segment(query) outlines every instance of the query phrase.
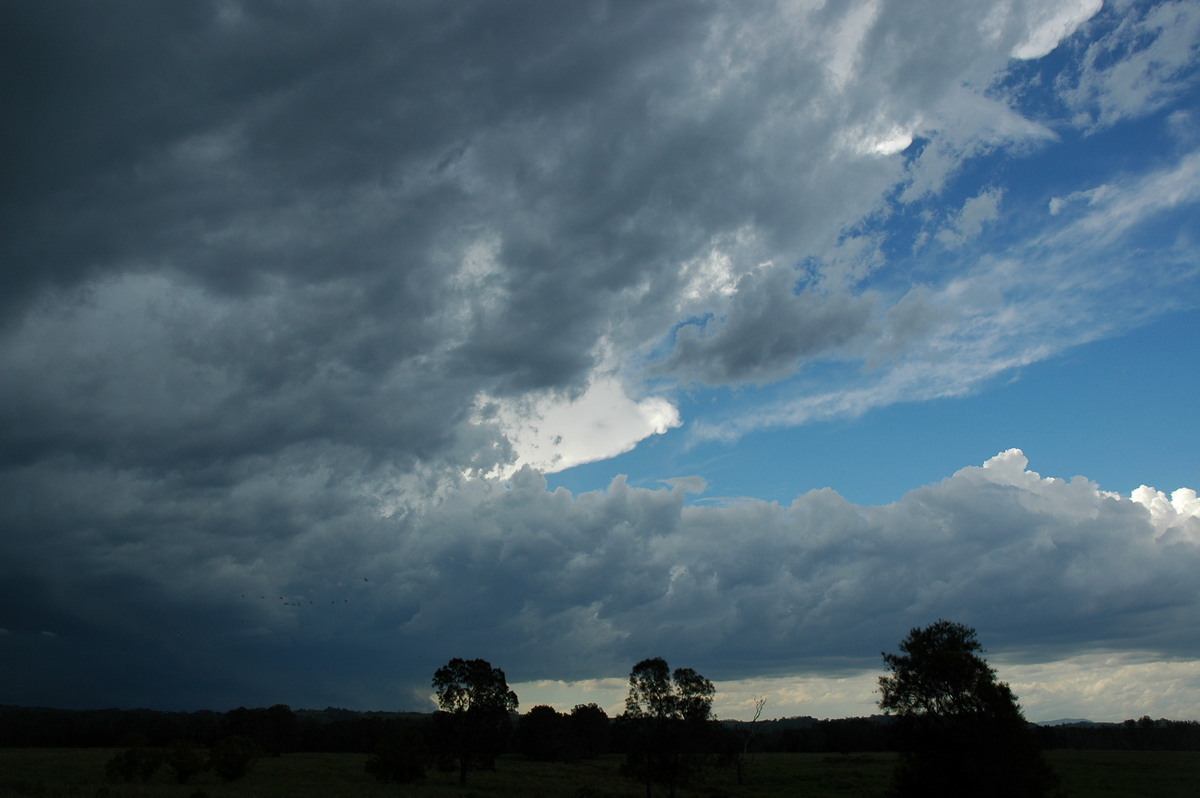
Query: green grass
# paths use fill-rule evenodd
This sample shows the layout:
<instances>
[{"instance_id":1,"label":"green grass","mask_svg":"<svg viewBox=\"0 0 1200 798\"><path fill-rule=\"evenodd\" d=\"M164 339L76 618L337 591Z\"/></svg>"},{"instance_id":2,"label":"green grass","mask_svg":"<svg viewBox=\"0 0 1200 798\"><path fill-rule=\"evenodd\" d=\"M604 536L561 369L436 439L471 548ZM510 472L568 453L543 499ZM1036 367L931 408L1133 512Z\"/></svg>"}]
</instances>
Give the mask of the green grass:
<instances>
[{"instance_id":1,"label":"green grass","mask_svg":"<svg viewBox=\"0 0 1200 798\"><path fill-rule=\"evenodd\" d=\"M340 798L405 798L532 796L576 798L643 798L644 786L619 776L620 756L572 764L530 762L518 757L501 757L496 772L471 772L466 787L459 787L456 773L431 771L428 778L414 786L384 785L364 773L365 754L295 754L258 760L244 778L228 784L205 772L185 785L173 784L165 768L145 784L108 784L103 770L114 749L0 749L0 798L94 798ZM888 754L760 754L749 758L747 785L737 786L732 768L714 768L679 790L680 798L764 798L799 795L834 798L883 798L896 758ZM1127 798L1192 798L1200 781L1200 752L1052 751L1046 754L1073 798L1120 796Z\"/></svg>"},{"instance_id":2,"label":"green grass","mask_svg":"<svg viewBox=\"0 0 1200 798\"><path fill-rule=\"evenodd\" d=\"M1200 784L1200 751L1046 751L1046 759L1052 765L1073 798L1194 798Z\"/></svg>"}]
</instances>

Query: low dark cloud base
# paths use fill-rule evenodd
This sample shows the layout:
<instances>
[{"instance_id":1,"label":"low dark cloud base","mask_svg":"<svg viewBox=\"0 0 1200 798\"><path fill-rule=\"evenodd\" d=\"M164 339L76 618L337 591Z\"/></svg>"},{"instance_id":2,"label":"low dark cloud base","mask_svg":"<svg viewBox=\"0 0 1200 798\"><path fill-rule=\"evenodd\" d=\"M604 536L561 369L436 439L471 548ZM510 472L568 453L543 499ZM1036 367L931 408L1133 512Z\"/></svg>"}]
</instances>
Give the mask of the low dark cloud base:
<instances>
[{"instance_id":1,"label":"low dark cloud base","mask_svg":"<svg viewBox=\"0 0 1200 798\"><path fill-rule=\"evenodd\" d=\"M4 580L30 610L0 634L16 668L7 678L10 694L25 702L59 704L132 703L163 707L283 702L301 705L418 706L432 670L452 656L482 656L504 667L512 680L618 677L640 657L660 655L687 662L717 680L867 668L910 627L944 616L975 625L993 650L1033 663L1087 650L1136 650L1168 657L1199 657L1195 620L1200 599L1192 577L1200 559L1200 520L1184 514L1154 518L1143 504L1104 493L1086 479L1045 479L1025 469L1025 458L1012 451L882 507L857 507L830 490L812 491L786 507L752 500L725 506L688 506L682 488L643 491L616 481L603 493L548 492L536 472L522 471L507 486L473 481L449 492L437 503L385 518L361 503L305 509L304 523L296 523L295 495L275 486L245 500L264 509L256 524L247 508L234 508L232 521L200 518L204 504L163 508L154 532L129 531L121 524L122 508L135 499L126 486L112 483L85 515L62 517L6 565ZM90 667L65 667L64 654ZM4 501L12 529L14 501Z\"/></svg>"}]
</instances>

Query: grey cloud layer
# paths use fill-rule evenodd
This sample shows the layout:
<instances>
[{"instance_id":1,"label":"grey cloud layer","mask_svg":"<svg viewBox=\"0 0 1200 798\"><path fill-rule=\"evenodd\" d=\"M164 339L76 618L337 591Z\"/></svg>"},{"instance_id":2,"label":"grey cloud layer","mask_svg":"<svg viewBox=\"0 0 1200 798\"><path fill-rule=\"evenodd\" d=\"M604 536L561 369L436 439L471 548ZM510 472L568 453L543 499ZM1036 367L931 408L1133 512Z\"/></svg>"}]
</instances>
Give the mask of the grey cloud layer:
<instances>
[{"instance_id":1,"label":"grey cloud layer","mask_svg":"<svg viewBox=\"0 0 1200 798\"><path fill-rule=\"evenodd\" d=\"M973 13L885 12L850 62L855 92L835 96L820 29L850 12L835 4L810 18L736 17L719 5L640 4L631 8L566 4L460 4L452 16L436 6L361 3L349 10L189 5L187 9L133 4L57 14L40 6L10 5L7 100L22 123L8 132L6 226L9 318L21 318L35 296L52 285L74 300L74 288L105 274L164 274L169 291L199 285L210 314L238 332L208 337L180 355L246 375L253 388L275 389L296 371L379 374L398 368L409 383L466 377L459 405L478 387L497 392L577 385L590 367L597 338L609 335L627 349L667 333L682 264L723 236L748 229L757 243L744 257L795 256L873 206L879 193L898 177L896 164L831 152L847 129L887 123L893 102L916 108L935 102L971 72L995 69L1020 33L1015 24L984 51L951 45L977 26ZM739 379L702 347L678 351L672 365L686 378ZM480 240L494 243L496 269L477 283L448 280ZM723 337L748 350L773 333L751 323L731 326ZM772 376L788 371L798 352L821 351L811 336L806 346L787 346L763 368ZM862 324L857 307L841 324ZM338 393L361 392L351 378Z\"/></svg>"},{"instance_id":2,"label":"grey cloud layer","mask_svg":"<svg viewBox=\"0 0 1200 798\"><path fill-rule=\"evenodd\" d=\"M704 336L685 326L652 374L715 384L769 381L876 332L874 300L838 289L831 297L789 291L792 261L833 242L842 227L874 209L882 192L904 176L901 161L862 156L856 146L954 97L963 81L991 74L1025 33L1020 13L995 17L981 47L979 14L967 3L933 13L914 4L888 5L866 26L853 3L790 16L769 6L752 13L714 5L455 4L355 4L354 10L304 6L117 4L95 9L16 3L5 6L5 98L15 120L5 131L5 331L0 360L7 374L3 450L20 461L71 452L136 467L200 468L316 443L361 448L378 461L488 468L510 455L499 435L469 425L474 398L581 387L603 342L622 358L668 339L674 324L696 315L717 314ZM719 245L730 253L740 288L729 301L683 267Z\"/></svg>"},{"instance_id":3,"label":"grey cloud layer","mask_svg":"<svg viewBox=\"0 0 1200 798\"><path fill-rule=\"evenodd\" d=\"M977 625L992 649L1015 661L1045 661L1062 653L1113 648L1170 657L1196 657L1200 518L1170 513L1154 522L1146 506L1102 492L1086 479L1054 480L1029 472L1020 452L1010 452L881 507L856 507L828 489L805 494L786 507L751 500L724 507L685 505L683 489L637 490L618 480L603 493L547 492L540 476L523 470L507 488L482 482L465 485L434 506L396 518L366 514L329 469L297 469L290 481L250 480L218 512L200 491L174 490L170 505L134 480L95 481L81 505L37 509L73 531L51 541L58 558L38 556L46 541L22 540L9 548L23 577L5 585L29 598L2 641L18 652L8 687L17 700L87 703L89 692L112 680L141 702L178 702L172 688L188 683L190 699L221 705L254 693L265 700L416 705L438 658L470 653L501 662L513 679L605 677L621 673L642 655L682 656L715 679L876 667L878 653L912 625L945 615ZM46 679L56 657L94 647L106 654L88 671ZM26 505L53 500L55 489L25 481ZM15 497L5 496L5 523L18 529ZM131 505L154 502L154 518Z\"/></svg>"},{"instance_id":4,"label":"grey cloud layer","mask_svg":"<svg viewBox=\"0 0 1200 798\"><path fill-rule=\"evenodd\" d=\"M789 510L754 503L719 509L684 508L682 490L647 492L616 485L605 495L548 495L528 472L508 488L458 479L512 459L510 442L474 412L478 397L579 390L606 349L621 363L655 353L644 373L679 384L770 383L823 356L865 351L883 334L902 350L946 310L915 298L897 310L859 283L870 264L827 269L797 292L795 262L831 250L898 185L917 195L939 188L966 154L1047 133L977 93L969 115L953 113L969 86L985 86L1028 34L1027 4L907 2L879 5L828 2L817 9L734 3L393 3L315 4L5 2L0 13L0 80L6 123L0 133L3 291L0 300L0 628L10 701L88 703L105 685L112 702L242 703L277 690L282 701L380 704L391 690L422 684L446 656L488 656L522 677L609 675L660 646L685 651L717 676L847 656L859 663L927 613L963 614L1009 634L976 587L1016 578L1019 619L1040 595L1057 599L1051 618L1095 642L1138 638L1138 612L1182 613L1195 599L1171 580L1195 555L1185 539L1168 558L1129 506L1096 500L1094 538L1075 555L1068 539L1084 522L1031 513L1014 491L956 479L888 508L854 508L829 493L806 496ZM1135 553L1147 564L1121 594L1046 570L1043 548L1083 576ZM871 148L924 120L942 136L916 160L878 157ZM698 267L718 249L729 258L732 293ZM1143 641L1182 652L1182 641Z\"/></svg>"}]
</instances>

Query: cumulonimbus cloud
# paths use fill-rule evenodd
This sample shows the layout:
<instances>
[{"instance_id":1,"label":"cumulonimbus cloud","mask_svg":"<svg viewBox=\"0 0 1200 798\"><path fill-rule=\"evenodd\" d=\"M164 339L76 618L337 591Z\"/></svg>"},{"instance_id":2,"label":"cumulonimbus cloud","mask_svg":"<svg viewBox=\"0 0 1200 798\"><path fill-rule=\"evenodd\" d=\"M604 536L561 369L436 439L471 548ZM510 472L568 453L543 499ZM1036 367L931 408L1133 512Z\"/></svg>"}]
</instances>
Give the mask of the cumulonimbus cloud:
<instances>
[{"instance_id":1,"label":"cumulonimbus cloud","mask_svg":"<svg viewBox=\"0 0 1200 798\"><path fill-rule=\"evenodd\" d=\"M797 497L788 507L750 499L727 505L692 505L685 498L695 479L659 490L634 489L618 478L606 491L573 496L525 468L504 485L475 480L417 511L371 519L347 501L303 504L310 480L261 485L226 511L242 519L254 506L263 510L261 528L237 536L218 532L226 517L207 516L201 496L159 508L159 523L178 530L170 545L147 549L139 534L120 525L132 484L110 483L88 508L62 508L61 514L88 512L94 523L55 540L61 572L52 577L30 541L24 548L25 581L55 578L57 587L29 605L27 624L6 626L14 637L45 627L61 634L55 646L83 645L91 635L125 638L148 619L143 603L192 626L192 637L179 640L169 627L138 633L143 647L195 653L227 696L247 687L236 665L258 655L279 669L279 684L307 699L325 694L357 700L393 681L419 694L436 659L468 650L502 664L514 679L587 679L619 675L640 657L657 653L686 661L716 679L744 679L799 672L851 673L869 669L906 628L943 616L976 625L993 650L1016 662L1048 662L1079 651L1127 650L1174 658L1199 658L1193 621L1200 598L1192 577L1200 559L1200 512L1185 488L1173 503L1144 488L1130 497L1108 492L1083 477L1056 479L1031 471L1022 452L1013 449L881 507L855 506L827 488ZM368 655L391 662L390 676L375 674L373 664L338 665ZM288 665L286 653L298 645L316 660ZM363 681L351 692L337 685L361 667ZM104 605L87 605L88 593L103 589L108 597ZM200 655L198 648L222 652L224 666ZM302 527L288 517L299 510L309 519ZM270 564L255 558L270 549Z\"/></svg>"},{"instance_id":2,"label":"cumulonimbus cloud","mask_svg":"<svg viewBox=\"0 0 1200 798\"><path fill-rule=\"evenodd\" d=\"M688 500L697 478L646 491L617 480L602 493L548 492L540 471L610 455L682 422L683 391L778 384L777 403L738 405L739 419L713 418L714 437L969 390L987 377L1184 302L1197 270L1189 252L1139 238L1140 224L1195 205L1195 155L1182 154L1143 179L1113 175L1057 190L1059 214L1024 218L1017 195L977 185L953 203L957 216L924 213L973 159L997 152L1032 152L1060 135L1154 109L1184 81L1153 66L1189 64L1190 7L1166 2L1134 20L1142 43L1124 72L1098 56L1077 57L1054 97L1068 120L1029 112L1012 55L1031 58L1062 41L1092 13L1106 52L1123 52L1119 11L1073 0L1053 4L913 1L709 6L648 1L629 8L554 2L316 6L110 3L59 14L43 3L5 2L0 34L9 117L3 133L0 332L0 645L25 681L11 683L13 701L86 703L103 688L115 703L237 704L277 690L285 701L381 706L383 695L410 695L447 656L487 656L520 678L610 676L644 655L676 655L719 678L864 663L908 625L940 613L978 624L995 647L1123 646L1193 656L1195 519L1171 500L1111 497L1086 480L1043 481L1011 453L882 507L856 507L829 490L803 495L787 508L756 500L701 508ZM1105 281L1075 266L1098 252L1086 225L1153 249L1152 264L1106 261ZM877 222L905 213L928 242L950 221L954 233L915 264ZM828 390L788 382L831 360L852 376ZM1019 241L983 252L991 234L1021 226ZM1140 103L1125 95L1143 77L1157 87Z\"/></svg>"}]
</instances>

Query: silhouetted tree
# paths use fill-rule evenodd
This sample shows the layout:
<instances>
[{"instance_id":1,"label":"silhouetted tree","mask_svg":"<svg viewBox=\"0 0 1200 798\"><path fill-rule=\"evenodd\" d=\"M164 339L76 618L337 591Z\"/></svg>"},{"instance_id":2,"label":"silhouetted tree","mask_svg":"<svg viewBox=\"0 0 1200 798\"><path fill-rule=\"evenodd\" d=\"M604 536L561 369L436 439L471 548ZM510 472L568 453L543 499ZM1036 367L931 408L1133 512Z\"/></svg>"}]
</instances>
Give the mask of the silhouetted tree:
<instances>
[{"instance_id":1,"label":"silhouetted tree","mask_svg":"<svg viewBox=\"0 0 1200 798\"><path fill-rule=\"evenodd\" d=\"M191 740L177 740L169 744L163 753L163 761L173 773L176 781L181 784L186 783L190 778L203 770L206 764L204 756Z\"/></svg>"},{"instance_id":2,"label":"silhouetted tree","mask_svg":"<svg viewBox=\"0 0 1200 798\"><path fill-rule=\"evenodd\" d=\"M882 654L890 674L880 677L880 708L898 718L902 760L895 775L894 794L930 798L964 795L1001 798L1053 795L1057 779L1042 759L1037 743L1008 684L997 681L995 672L985 661L974 628L941 619L928 627L912 629L900 645L901 654Z\"/></svg>"},{"instance_id":3,"label":"silhouetted tree","mask_svg":"<svg viewBox=\"0 0 1200 798\"><path fill-rule=\"evenodd\" d=\"M539 705L532 708L520 718L517 730L517 748L525 756L531 759L546 761L560 761L575 758L574 747L569 718L547 705Z\"/></svg>"},{"instance_id":4,"label":"silhouetted tree","mask_svg":"<svg viewBox=\"0 0 1200 798\"><path fill-rule=\"evenodd\" d=\"M233 735L218 740L210 750L207 766L225 781L233 781L244 775L256 759L262 755L262 749L254 739L239 735Z\"/></svg>"},{"instance_id":5,"label":"silhouetted tree","mask_svg":"<svg viewBox=\"0 0 1200 798\"><path fill-rule=\"evenodd\" d=\"M224 727L226 736L240 736L252 739L266 752L277 757L294 747L299 735L299 724L295 715L288 705L278 704L268 708L248 709L242 706L226 713Z\"/></svg>"},{"instance_id":6,"label":"silhouetted tree","mask_svg":"<svg viewBox=\"0 0 1200 798\"><path fill-rule=\"evenodd\" d=\"M711 682L690 668L678 668L672 674L666 661L660 658L650 658L637 663L631 671L625 715L637 723L641 732L641 745L630 750L627 756L626 771L629 775L644 778L648 798L652 795L652 781L657 778L665 782L670 796L674 797L677 784L696 764L704 751L715 690Z\"/></svg>"},{"instance_id":7,"label":"silhouetted tree","mask_svg":"<svg viewBox=\"0 0 1200 798\"><path fill-rule=\"evenodd\" d=\"M737 784L744 787L750 744L755 732L755 726L761 715L767 699L763 697L754 698L755 706L755 712L750 722L742 731L741 749L736 751L734 758Z\"/></svg>"},{"instance_id":8,"label":"silhouetted tree","mask_svg":"<svg viewBox=\"0 0 1200 798\"><path fill-rule=\"evenodd\" d=\"M122 742L128 747L111 758L106 764L106 776L110 782L130 782L137 780L146 783L163 762L163 754L160 749L149 747L149 737L140 733L127 733L122 736Z\"/></svg>"},{"instance_id":9,"label":"silhouetted tree","mask_svg":"<svg viewBox=\"0 0 1200 798\"><path fill-rule=\"evenodd\" d=\"M294 713L287 704L278 704L270 707L265 711L263 721L263 737L260 742L264 749L273 756L278 757L294 748L299 735L299 723Z\"/></svg>"},{"instance_id":10,"label":"silhouetted tree","mask_svg":"<svg viewBox=\"0 0 1200 798\"><path fill-rule=\"evenodd\" d=\"M385 782L409 783L425 777L428 749L423 736L413 730L392 735L377 744L373 754L365 763L364 768L366 772Z\"/></svg>"},{"instance_id":11,"label":"silhouetted tree","mask_svg":"<svg viewBox=\"0 0 1200 798\"><path fill-rule=\"evenodd\" d=\"M482 659L466 660L456 658L435 672L432 682L440 709L451 719L452 730L451 739L459 764L460 784L466 784L466 775L472 763L477 762L487 769L494 770L496 755L503 740L510 730L509 713L517 710L518 698L508 687L504 672Z\"/></svg>"},{"instance_id":12,"label":"silhouetted tree","mask_svg":"<svg viewBox=\"0 0 1200 798\"><path fill-rule=\"evenodd\" d=\"M580 758L588 759L597 757L607 751L609 736L609 719L605 711L595 703L575 705L570 714L570 729Z\"/></svg>"}]
</instances>

